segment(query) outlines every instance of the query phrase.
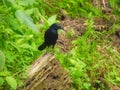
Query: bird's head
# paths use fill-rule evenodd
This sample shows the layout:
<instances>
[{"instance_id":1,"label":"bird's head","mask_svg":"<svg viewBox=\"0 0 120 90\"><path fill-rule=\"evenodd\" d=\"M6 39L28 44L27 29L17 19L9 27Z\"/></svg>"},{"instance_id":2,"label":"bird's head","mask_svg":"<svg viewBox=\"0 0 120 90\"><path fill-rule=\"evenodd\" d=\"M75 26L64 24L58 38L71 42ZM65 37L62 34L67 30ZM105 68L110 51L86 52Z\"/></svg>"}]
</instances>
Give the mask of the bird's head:
<instances>
[{"instance_id":1,"label":"bird's head","mask_svg":"<svg viewBox=\"0 0 120 90\"><path fill-rule=\"evenodd\" d=\"M64 30L59 23L55 23L51 25L50 28L52 28L56 30L60 29Z\"/></svg>"}]
</instances>

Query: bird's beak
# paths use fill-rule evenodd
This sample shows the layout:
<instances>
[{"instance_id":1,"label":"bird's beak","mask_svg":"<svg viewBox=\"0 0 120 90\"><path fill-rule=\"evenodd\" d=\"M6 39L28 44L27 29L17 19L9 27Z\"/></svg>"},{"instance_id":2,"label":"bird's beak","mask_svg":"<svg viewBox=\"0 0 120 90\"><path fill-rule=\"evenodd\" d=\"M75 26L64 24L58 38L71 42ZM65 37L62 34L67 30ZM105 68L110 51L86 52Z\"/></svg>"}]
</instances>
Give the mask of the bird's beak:
<instances>
[{"instance_id":1,"label":"bird's beak","mask_svg":"<svg viewBox=\"0 0 120 90\"><path fill-rule=\"evenodd\" d=\"M63 27L59 28L64 31L64 28Z\"/></svg>"},{"instance_id":2,"label":"bird's beak","mask_svg":"<svg viewBox=\"0 0 120 90\"><path fill-rule=\"evenodd\" d=\"M64 32L64 28L60 28L63 30Z\"/></svg>"},{"instance_id":3,"label":"bird's beak","mask_svg":"<svg viewBox=\"0 0 120 90\"><path fill-rule=\"evenodd\" d=\"M65 29L61 27L61 31L62 29L66 34L66 30Z\"/></svg>"}]
</instances>

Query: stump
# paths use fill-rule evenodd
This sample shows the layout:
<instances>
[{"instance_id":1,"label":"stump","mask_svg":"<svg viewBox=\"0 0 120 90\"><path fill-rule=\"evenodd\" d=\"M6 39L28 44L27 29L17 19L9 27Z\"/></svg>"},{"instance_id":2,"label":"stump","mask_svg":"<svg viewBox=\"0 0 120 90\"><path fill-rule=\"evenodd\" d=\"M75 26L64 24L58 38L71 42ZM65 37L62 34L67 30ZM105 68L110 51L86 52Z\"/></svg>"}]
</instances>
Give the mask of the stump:
<instances>
[{"instance_id":1,"label":"stump","mask_svg":"<svg viewBox=\"0 0 120 90\"><path fill-rule=\"evenodd\" d=\"M28 77L28 79L25 83L24 87L20 90L71 90L72 88L72 84L70 83L72 83L67 71L63 69L59 62L55 60L55 59L54 55L48 53L43 55L41 56L43 57L41 57L32 64L27 73Z\"/></svg>"}]
</instances>

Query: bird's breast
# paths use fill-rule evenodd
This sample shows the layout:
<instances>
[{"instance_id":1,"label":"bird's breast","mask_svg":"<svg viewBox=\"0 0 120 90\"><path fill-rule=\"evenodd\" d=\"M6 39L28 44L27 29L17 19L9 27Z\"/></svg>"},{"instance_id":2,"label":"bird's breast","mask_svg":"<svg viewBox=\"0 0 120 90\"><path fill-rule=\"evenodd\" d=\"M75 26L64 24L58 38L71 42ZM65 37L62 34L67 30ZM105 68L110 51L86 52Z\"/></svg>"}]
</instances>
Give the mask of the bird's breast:
<instances>
[{"instance_id":1,"label":"bird's breast","mask_svg":"<svg viewBox=\"0 0 120 90\"><path fill-rule=\"evenodd\" d=\"M45 33L45 40L46 42L51 41L57 42L56 41L58 37L58 35L57 31L53 29L54 30L51 29L49 30Z\"/></svg>"}]
</instances>

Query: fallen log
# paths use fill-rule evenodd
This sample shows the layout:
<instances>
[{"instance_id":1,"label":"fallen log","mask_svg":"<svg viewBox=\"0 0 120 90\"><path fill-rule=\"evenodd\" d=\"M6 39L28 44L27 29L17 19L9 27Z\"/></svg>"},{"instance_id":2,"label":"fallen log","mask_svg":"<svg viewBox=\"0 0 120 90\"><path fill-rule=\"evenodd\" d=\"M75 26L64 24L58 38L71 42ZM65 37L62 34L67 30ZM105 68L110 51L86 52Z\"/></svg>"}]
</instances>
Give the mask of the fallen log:
<instances>
[{"instance_id":1,"label":"fallen log","mask_svg":"<svg viewBox=\"0 0 120 90\"><path fill-rule=\"evenodd\" d=\"M43 55L39 58L32 64L27 72L28 78L26 81L24 86L20 89L17 90L71 90L72 88L72 84L71 80L67 71L63 69L59 62L55 60L55 56L49 53Z\"/></svg>"}]
</instances>

